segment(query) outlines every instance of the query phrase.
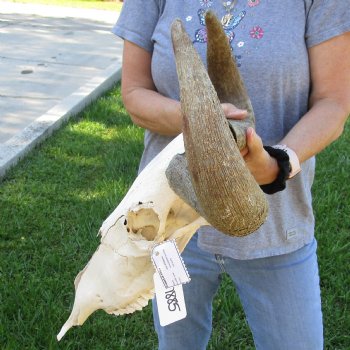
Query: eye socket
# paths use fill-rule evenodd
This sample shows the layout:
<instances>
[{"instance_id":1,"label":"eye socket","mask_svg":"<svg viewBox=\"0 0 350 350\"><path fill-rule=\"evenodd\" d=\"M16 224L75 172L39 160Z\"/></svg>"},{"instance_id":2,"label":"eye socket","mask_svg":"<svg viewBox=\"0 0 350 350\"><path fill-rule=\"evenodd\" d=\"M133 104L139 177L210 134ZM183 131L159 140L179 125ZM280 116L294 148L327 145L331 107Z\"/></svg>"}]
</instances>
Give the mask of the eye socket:
<instances>
[{"instance_id":1,"label":"eye socket","mask_svg":"<svg viewBox=\"0 0 350 350\"><path fill-rule=\"evenodd\" d=\"M130 211L127 218L128 226L128 232L132 231L135 234L141 234L146 240L150 241L154 240L158 232L160 224L159 217L152 208L142 208L137 211Z\"/></svg>"}]
</instances>

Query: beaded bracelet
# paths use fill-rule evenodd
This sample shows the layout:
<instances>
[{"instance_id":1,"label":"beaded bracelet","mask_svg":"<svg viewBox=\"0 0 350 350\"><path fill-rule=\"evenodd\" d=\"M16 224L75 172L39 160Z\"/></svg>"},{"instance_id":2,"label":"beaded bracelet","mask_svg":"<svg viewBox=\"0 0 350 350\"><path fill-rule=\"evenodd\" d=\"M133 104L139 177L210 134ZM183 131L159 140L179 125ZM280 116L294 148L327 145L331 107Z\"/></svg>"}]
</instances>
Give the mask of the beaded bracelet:
<instances>
[{"instance_id":1,"label":"beaded bracelet","mask_svg":"<svg viewBox=\"0 0 350 350\"><path fill-rule=\"evenodd\" d=\"M286 187L286 181L288 178L291 170L290 167L289 156L284 150L275 148L270 146L264 146L264 149L268 152L270 156L276 159L279 168L279 172L276 179L270 184L260 185L260 187L264 193L269 194L273 194L280 191L284 190Z\"/></svg>"}]
</instances>

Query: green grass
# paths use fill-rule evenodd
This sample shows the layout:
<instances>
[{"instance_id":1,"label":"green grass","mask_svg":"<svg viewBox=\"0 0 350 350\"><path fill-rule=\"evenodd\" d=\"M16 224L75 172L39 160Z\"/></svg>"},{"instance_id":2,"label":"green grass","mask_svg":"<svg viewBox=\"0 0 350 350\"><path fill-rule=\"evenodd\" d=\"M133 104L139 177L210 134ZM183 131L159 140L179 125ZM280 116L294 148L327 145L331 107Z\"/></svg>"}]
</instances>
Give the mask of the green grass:
<instances>
[{"instance_id":1,"label":"green grass","mask_svg":"<svg viewBox=\"0 0 350 350\"><path fill-rule=\"evenodd\" d=\"M63 6L70 7L85 8L105 10L116 11L120 11L123 3L118 0L6 0L6 1L18 3L26 3L39 4L48 5Z\"/></svg>"},{"instance_id":2,"label":"green grass","mask_svg":"<svg viewBox=\"0 0 350 350\"><path fill-rule=\"evenodd\" d=\"M115 317L100 311L92 315L82 327L74 327L58 344L55 336L69 315L74 298L73 282L76 275L85 265L99 244L96 234L102 222L123 197L135 177L142 148L143 131L132 125L121 103L120 88L117 87L89 107L77 118L68 123L9 172L0 185L0 350L45 349L155 349L157 343L152 324L152 318L150 306L129 316ZM350 128L348 123L344 136L318 157L318 174L314 187L314 198L317 220L317 229L325 327L326 350L350 350L349 286L350 282L349 263L350 259L349 246L350 227L349 202ZM212 350L254 349L250 332L247 326L239 300L229 279L225 278L215 300L214 325L213 335L208 348Z\"/></svg>"}]
</instances>

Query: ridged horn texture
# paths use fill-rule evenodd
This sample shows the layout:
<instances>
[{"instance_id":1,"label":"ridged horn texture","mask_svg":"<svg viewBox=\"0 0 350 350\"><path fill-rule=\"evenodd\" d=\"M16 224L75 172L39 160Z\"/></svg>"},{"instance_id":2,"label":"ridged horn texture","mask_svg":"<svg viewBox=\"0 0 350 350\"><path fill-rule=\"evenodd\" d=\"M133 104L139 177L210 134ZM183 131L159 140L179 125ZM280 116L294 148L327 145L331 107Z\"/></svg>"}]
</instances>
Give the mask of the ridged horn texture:
<instances>
[{"instance_id":1,"label":"ridged horn texture","mask_svg":"<svg viewBox=\"0 0 350 350\"><path fill-rule=\"evenodd\" d=\"M249 171L246 167L228 123L224 115L219 99L206 70L199 56L195 50L180 20L174 20L172 27L172 36L176 65L180 88L180 95L183 118L183 130L186 156L193 187L206 220L215 228L229 235L236 236L243 236L251 233L261 226L267 216L268 206L265 196Z\"/></svg>"},{"instance_id":2,"label":"ridged horn texture","mask_svg":"<svg viewBox=\"0 0 350 350\"><path fill-rule=\"evenodd\" d=\"M229 42L220 22L212 11L208 11L205 18L206 23L208 40L207 45L207 63L209 76L221 103L231 103L241 109L246 109L248 113L247 117L243 120L229 120L230 125L239 149L243 149L246 145L246 131L249 126L255 128L255 120L254 113L251 102L247 93L238 69L234 60Z\"/></svg>"}]
</instances>

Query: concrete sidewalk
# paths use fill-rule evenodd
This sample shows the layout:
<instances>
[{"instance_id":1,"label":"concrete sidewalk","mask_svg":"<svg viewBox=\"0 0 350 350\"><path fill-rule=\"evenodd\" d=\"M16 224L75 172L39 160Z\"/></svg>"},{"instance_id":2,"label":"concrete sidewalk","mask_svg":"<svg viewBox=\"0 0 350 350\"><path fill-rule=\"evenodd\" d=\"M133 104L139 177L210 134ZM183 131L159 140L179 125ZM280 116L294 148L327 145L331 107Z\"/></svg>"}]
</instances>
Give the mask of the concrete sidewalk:
<instances>
[{"instance_id":1,"label":"concrete sidewalk","mask_svg":"<svg viewBox=\"0 0 350 350\"><path fill-rule=\"evenodd\" d=\"M111 29L118 17L118 13L106 11L67 8L5 2L0 1L0 166L0 178L4 176L8 168L12 166L38 143L47 137L67 119L82 110L86 105L99 96L119 80L122 61L122 41L111 33Z\"/></svg>"}]
</instances>

